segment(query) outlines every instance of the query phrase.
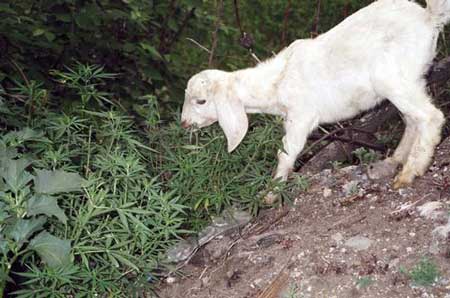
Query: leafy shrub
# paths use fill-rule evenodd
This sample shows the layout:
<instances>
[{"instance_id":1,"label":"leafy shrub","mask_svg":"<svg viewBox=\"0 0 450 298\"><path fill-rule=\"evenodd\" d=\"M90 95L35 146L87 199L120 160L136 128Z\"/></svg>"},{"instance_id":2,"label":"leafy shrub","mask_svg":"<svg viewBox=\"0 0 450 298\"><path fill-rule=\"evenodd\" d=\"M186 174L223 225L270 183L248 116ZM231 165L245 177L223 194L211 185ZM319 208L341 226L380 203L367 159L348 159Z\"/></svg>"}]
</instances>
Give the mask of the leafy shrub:
<instances>
[{"instance_id":1,"label":"leafy shrub","mask_svg":"<svg viewBox=\"0 0 450 298\"><path fill-rule=\"evenodd\" d=\"M15 257L10 251L2 254L9 264L20 262L24 267L14 274L23 280L15 293L20 297L66 297L77 293L77 297L90 297L96 294L118 296L150 290L160 268L164 266L164 253L177 239L202 226L209 218L232 204L257 212L264 192L276 186L269 175L276 162L276 151L281 144L279 119L266 117L252 119L249 134L234 154L227 154L225 139L219 127L215 126L190 134L180 128L178 119L165 123L160 117L157 98L152 95L140 97L133 109L138 113L135 117L127 115L111 101L108 93L102 91L100 82L114 77L97 67L79 64L60 72L54 72L61 84L81 100L66 105L63 112L54 111L51 104L35 105L31 111L29 102L38 102L42 92L30 92L21 88L15 90L27 101L13 105L3 103L0 110L2 122L15 126L15 131L2 134L4 156L18 164L26 156L33 160L34 172L24 162L21 168L28 178L35 173L34 184L30 178L23 180L24 197L22 207L14 207L13 202L0 197L0 202L8 206L2 214L1 232L6 231L4 221L11 221L12 208L16 217L31 216L29 238L37 237L25 247L34 248L38 240L58 242L61 252L58 261L50 259L37 249L37 254L28 249ZM27 201L46 206L48 218L45 222L36 210L26 213ZM84 178L83 192L67 192L76 189L68 184L83 181L69 174ZM33 198L35 193L43 193L54 198L44 202ZM43 189L43 178L52 187L51 191ZM110 110L98 112L98 106ZM88 73L90 80L80 79ZM34 236L44 228L47 232ZM11 276L6 269L4 275Z\"/></svg>"}]
</instances>

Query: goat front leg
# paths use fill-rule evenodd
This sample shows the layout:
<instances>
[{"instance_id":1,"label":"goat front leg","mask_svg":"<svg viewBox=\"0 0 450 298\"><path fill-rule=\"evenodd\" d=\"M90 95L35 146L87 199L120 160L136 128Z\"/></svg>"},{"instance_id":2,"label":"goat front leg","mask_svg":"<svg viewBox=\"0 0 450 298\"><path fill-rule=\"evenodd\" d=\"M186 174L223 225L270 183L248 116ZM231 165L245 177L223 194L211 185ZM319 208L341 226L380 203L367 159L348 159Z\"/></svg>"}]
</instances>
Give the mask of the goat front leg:
<instances>
[{"instance_id":1,"label":"goat front leg","mask_svg":"<svg viewBox=\"0 0 450 298\"><path fill-rule=\"evenodd\" d=\"M283 144L283 150L278 151L278 164L275 172L274 179L278 179L283 182L287 180L289 175L292 171L297 157L303 148L310 132L318 125L318 121L317 117L311 117L307 118L301 114L291 117L287 117L285 121L285 135L282 140ZM272 204L280 197L273 192L269 192L265 197L264 201L268 204Z\"/></svg>"}]
</instances>

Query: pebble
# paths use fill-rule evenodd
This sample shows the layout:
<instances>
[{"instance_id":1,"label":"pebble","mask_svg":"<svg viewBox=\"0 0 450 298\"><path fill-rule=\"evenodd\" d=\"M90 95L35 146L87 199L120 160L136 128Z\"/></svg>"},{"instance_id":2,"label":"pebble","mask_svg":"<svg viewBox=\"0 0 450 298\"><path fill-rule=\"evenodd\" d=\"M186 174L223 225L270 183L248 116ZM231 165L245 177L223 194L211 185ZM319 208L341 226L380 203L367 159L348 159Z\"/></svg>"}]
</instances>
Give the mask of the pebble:
<instances>
[{"instance_id":1,"label":"pebble","mask_svg":"<svg viewBox=\"0 0 450 298\"><path fill-rule=\"evenodd\" d=\"M330 237L338 244L341 243L344 239L343 235L342 234L338 232L338 233L335 234Z\"/></svg>"},{"instance_id":2,"label":"pebble","mask_svg":"<svg viewBox=\"0 0 450 298\"><path fill-rule=\"evenodd\" d=\"M363 236L354 236L356 237L349 238L345 243L345 245L352 248L357 251L366 250L370 247L373 242L373 240Z\"/></svg>"}]
</instances>

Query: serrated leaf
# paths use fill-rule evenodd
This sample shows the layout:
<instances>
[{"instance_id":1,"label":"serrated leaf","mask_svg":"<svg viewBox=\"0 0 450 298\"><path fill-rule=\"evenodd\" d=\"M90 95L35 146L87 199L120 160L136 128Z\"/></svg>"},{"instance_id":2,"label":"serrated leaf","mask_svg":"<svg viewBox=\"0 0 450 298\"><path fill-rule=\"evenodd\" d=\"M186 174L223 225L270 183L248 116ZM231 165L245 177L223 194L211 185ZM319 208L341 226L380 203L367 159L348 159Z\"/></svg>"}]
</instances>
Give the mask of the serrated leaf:
<instances>
[{"instance_id":1,"label":"serrated leaf","mask_svg":"<svg viewBox=\"0 0 450 298\"><path fill-rule=\"evenodd\" d=\"M34 180L35 186L35 192L43 194L55 194L65 192L80 191L85 181L78 173L72 173L60 170L53 171L43 170L36 170L36 176Z\"/></svg>"},{"instance_id":2,"label":"serrated leaf","mask_svg":"<svg viewBox=\"0 0 450 298\"><path fill-rule=\"evenodd\" d=\"M0 176L3 177L7 185L12 192L17 192L33 179L33 176L24 170L32 163L26 159L19 159L17 160L7 160L2 162L2 164Z\"/></svg>"},{"instance_id":3,"label":"serrated leaf","mask_svg":"<svg viewBox=\"0 0 450 298\"><path fill-rule=\"evenodd\" d=\"M29 199L27 207L27 215L30 216L44 214L51 217L52 215L56 217L65 224L67 222L67 218L62 209L58 205L56 198L46 195L35 195Z\"/></svg>"},{"instance_id":4,"label":"serrated leaf","mask_svg":"<svg viewBox=\"0 0 450 298\"><path fill-rule=\"evenodd\" d=\"M18 243L19 247L29 239L31 235L40 230L41 230L46 221L45 217L41 216L41 217L29 219L18 219L14 224L14 225L7 230L7 235Z\"/></svg>"},{"instance_id":5,"label":"serrated leaf","mask_svg":"<svg viewBox=\"0 0 450 298\"><path fill-rule=\"evenodd\" d=\"M34 250L48 266L53 268L62 266L66 265L70 263L70 255L71 247L70 240L63 240L56 237L52 235L46 231L44 231L39 234L33 239L30 241L29 248Z\"/></svg>"}]
</instances>

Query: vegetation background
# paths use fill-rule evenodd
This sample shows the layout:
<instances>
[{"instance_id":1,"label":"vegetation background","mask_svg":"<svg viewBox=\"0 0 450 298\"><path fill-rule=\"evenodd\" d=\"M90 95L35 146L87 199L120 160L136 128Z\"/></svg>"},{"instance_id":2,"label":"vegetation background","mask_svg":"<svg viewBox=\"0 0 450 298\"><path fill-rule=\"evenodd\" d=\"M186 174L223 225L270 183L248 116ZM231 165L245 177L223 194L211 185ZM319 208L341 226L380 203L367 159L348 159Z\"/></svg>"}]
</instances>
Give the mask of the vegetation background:
<instances>
[{"instance_id":1,"label":"vegetation background","mask_svg":"<svg viewBox=\"0 0 450 298\"><path fill-rule=\"evenodd\" d=\"M183 131L178 125L185 83L191 75L210 66L230 71L255 65L257 59L265 60L296 39L313 37L331 28L353 12L371 2L367 0L334 0L302 1L280 0L245 1L203 0L39 0L0 1L0 294L22 297L125 297L150 295L154 284L169 265L164 263L164 252L177 240L200 228L213 216L233 205L256 213L260 206L262 192L273 186L270 178L281 136L280 119L263 116L253 117L249 134L235 153L227 154L223 133L215 126L194 134Z\"/></svg>"}]
</instances>

